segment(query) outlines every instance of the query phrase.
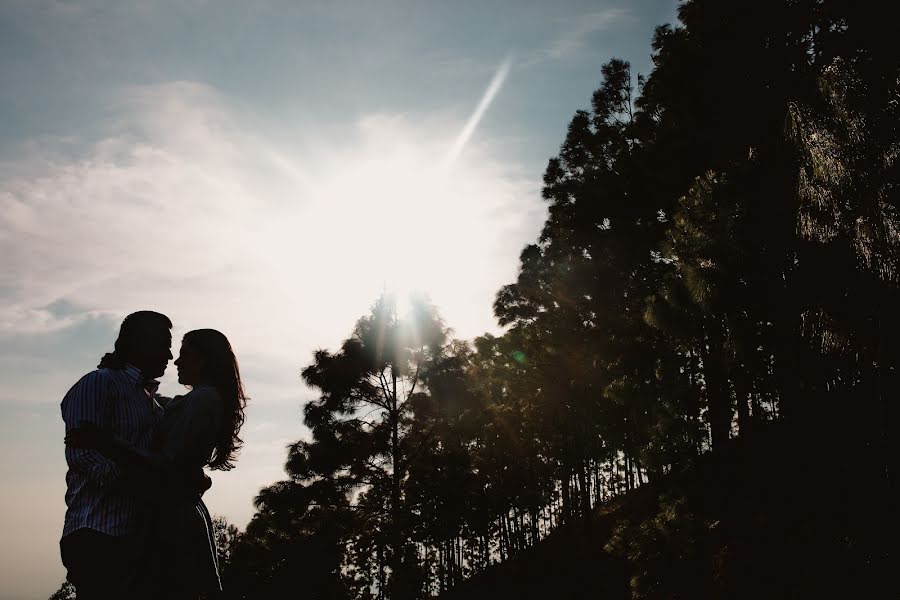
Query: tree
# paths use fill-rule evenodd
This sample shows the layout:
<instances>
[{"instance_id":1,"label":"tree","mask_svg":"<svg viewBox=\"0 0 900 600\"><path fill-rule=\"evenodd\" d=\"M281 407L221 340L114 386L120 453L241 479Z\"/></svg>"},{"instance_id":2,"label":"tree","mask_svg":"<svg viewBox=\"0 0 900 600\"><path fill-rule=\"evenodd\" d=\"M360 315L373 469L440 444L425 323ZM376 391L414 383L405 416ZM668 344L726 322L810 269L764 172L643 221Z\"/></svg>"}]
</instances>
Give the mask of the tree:
<instances>
[{"instance_id":1,"label":"tree","mask_svg":"<svg viewBox=\"0 0 900 600\"><path fill-rule=\"evenodd\" d=\"M76 596L74 586L66 580L57 591L50 596L48 600L75 600Z\"/></svg>"},{"instance_id":2,"label":"tree","mask_svg":"<svg viewBox=\"0 0 900 600\"><path fill-rule=\"evenodd\" d=\"M320 395L304 407L304 420L313 435L290 446L286 470L292 479L264 489L257 501L260 511L248 527L249 542L261 549L287 537L279 553L286 557L301 552L306 556L316 547L317 562L325 561L318 573L327 575L322 584L332 595L340 589L354 589L362 597L375 590L379 597L410 598L421 585L411 542L413 527L406 489L410 465L417 445L428 444L428 433L413 429L413 407L426 404L429 377L439 382L438 366L444 353L447 331L434 308L423 299L416 299L407 315L399 315L395 298L386 295L377 300L369 315L358 320L354 331L337 352L315 351L313 363L303 370L303 380ZM278 576L272 572L262 578L270 580ZM302 534L287 533L299 527Z\"/></svg>"},{"instance_id":3,"label":"tree","mask_svg":"<svg viewBox=\"0 0 900 600\"><path fill-rule=\"evenodd\" d=\"M217 515L212 520L220 571L227 571L233 554L238 542L240 535L238 528L232 524L230 524L224 516Z\"/></svg>"}]
</instances>

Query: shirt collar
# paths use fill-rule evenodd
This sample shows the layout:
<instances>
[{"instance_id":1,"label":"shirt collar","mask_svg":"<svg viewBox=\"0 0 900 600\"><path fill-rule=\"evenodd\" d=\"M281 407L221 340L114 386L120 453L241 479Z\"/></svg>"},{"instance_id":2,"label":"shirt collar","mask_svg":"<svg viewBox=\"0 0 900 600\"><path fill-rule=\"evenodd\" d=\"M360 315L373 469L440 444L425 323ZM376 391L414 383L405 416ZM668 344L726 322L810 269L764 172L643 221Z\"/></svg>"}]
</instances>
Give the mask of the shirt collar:
<instances>
[{"instance_id":1,"label":"shirt collar","mask_svg":"<svg viewBox=\"0 0 900 600\"><path fill-rule=\"evenodd\" d=\"M124 371L128 378L134 383L139 385L143 385L144 378L142 373L139 368L131 364L126 364Z\"/></svg>"},{"instance_id":2,"label":"shirt collar","mask_svg":"<svg viewBox=\"0 0 900 600\"><path fill-rule=\"evenodd\" d=\"M153 379L149 379L142 373L140 369L135 366L130 364L126 364L124 371L128 379L137 386L143 388L151 398L157 395L160 382Z\"/></svg>"}]
</instances>

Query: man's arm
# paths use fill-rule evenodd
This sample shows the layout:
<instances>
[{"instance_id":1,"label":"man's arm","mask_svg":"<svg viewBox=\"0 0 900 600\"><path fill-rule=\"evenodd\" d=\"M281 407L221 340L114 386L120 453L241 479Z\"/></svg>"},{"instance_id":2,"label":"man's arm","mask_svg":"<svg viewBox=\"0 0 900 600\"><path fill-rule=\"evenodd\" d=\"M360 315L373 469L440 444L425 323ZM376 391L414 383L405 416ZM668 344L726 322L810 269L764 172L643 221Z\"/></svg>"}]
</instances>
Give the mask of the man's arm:
<instances>
[{"instance_id":1,"label":"man's arm","mask_svg":"<svg viewBox=\"0 0 900 600\"><path fill-rule=\"evenodd\" d=\"M87 422L81 422L80 426L69 430L65 437L67 447L93 450L112 461L122 470L116 481L117 487L148 500L166 501L171 498L197 500L211 485L211 479L204 473L202 468L188 460L182 460L162 454L142 453L127 443L114 437L111 433Z\"/></svg>"},{"instance_id":2,"label":"man's arm","mask_svg":"<svg viewBox=\"0 0 900 600\"><path fill-rule=\"evenodd\" d=\"M82 423L91 423L101 428L105 425L102 421L102 408L108 401L108 385L100 371L95 371L86 375L71 388L61 403L62 415L67 433ZM108 487L117 481L121 475L119 467L111 460L95 450L66 446L65 455L68 466L99 486Z\"/></svg>"}]
</instances>

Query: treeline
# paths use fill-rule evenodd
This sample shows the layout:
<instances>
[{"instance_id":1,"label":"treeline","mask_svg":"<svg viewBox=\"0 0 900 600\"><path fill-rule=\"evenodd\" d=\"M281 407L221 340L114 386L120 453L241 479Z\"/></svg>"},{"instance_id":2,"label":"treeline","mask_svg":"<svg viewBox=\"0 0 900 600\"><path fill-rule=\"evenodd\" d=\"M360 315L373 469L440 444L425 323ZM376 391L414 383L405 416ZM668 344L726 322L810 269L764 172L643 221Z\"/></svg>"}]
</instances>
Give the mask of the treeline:
<instances>
[{"instance_id":1,"label":"treeline","mask_svg":"<svg viewBox=\"0 0 900 600\"><path fill-rule=\"evenodd\" d=\"M870 3L832 0L690 0L679 7L680 25L658 27L653 40L653 71L636 78L625 61L612 60L601 67L602 79L588 110L576 111L558 155L548 162L542 191L550 212L539 239L522 251L519 278L499 291L493 309L505 333L468 342L449 339L448 329L427 301L417 301L405 312L389 297L380 298L338 351L319 351L301 376L319 397L304 407L304 420L313 435L290 446L286 467L289 478L260 491L255 518L230 546L224 583L233 597L406 598L433 596L533 545L561 526L589 527L595 505L692 466L703 453L764 434L775 420L816 463L853 466L835 475L834 486L877 495L890 489L896 412L889 400L898 390L900 278L900 135L900 69L889 19Z\"/></svg>"}]
</instances>

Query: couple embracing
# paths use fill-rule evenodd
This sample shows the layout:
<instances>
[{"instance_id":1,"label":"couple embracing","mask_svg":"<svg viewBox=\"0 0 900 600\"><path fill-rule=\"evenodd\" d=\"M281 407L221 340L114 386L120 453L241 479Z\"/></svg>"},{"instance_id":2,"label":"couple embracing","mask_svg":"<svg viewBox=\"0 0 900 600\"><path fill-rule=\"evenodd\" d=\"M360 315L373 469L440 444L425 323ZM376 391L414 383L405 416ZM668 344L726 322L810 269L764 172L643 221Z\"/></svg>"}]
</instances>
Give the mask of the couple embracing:
<instances>
[{"instance_id":1,"label":"couple embracing","mask_svg":"<svg viewBox=\"0 0 900 600\"><path fill-rule=\"evenodd\" d=\"M197 600L202 594L221 590L212 520L200 496L212 485L203 468L231 470L242 441L238 434L243 422L246 403L237 361L227 337L213 329L193 330L184 336L176 364L179 382L191 389L187 394L170 398L157 394L158 381L172 358L171 320L158 312L139 311L124 319L113 351L102 358L98 368L80 379L65 396L61 405L66 431L66 513L60 549L68 580L74 585L78 600L160 598Z\"/></svg>"}]
</instances>

